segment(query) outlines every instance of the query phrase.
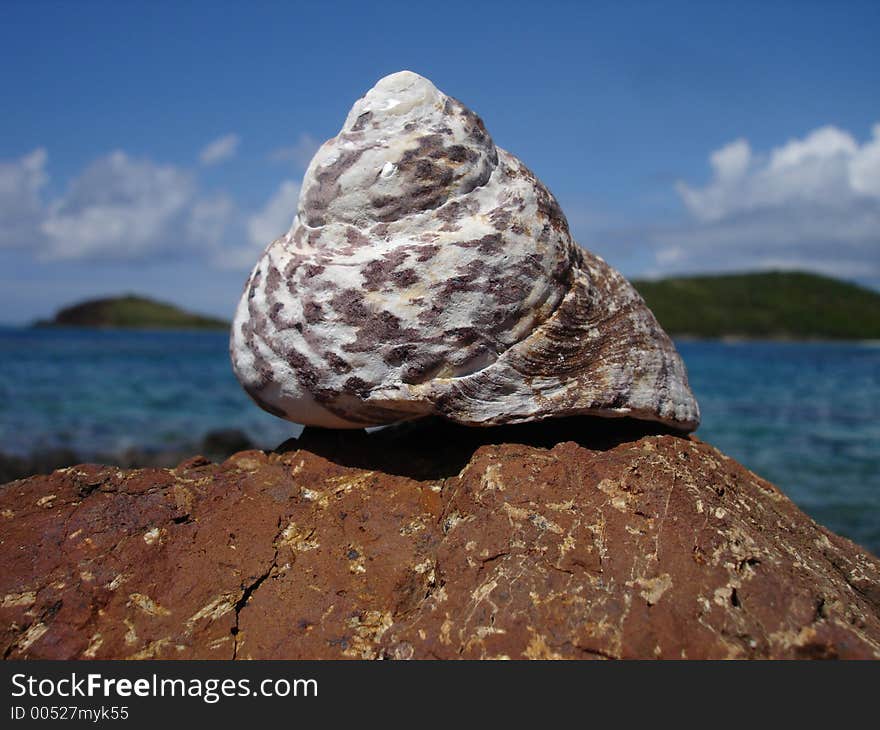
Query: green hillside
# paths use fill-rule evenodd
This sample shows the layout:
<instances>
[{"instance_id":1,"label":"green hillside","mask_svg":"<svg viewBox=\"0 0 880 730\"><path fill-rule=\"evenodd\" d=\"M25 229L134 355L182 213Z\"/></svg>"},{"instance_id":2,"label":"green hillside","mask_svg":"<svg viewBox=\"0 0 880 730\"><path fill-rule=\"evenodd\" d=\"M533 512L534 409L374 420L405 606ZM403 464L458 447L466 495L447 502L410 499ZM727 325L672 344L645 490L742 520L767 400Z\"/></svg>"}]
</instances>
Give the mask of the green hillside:
<instances>
[{"instance_id":1,"label":"green hillside","mask_svg":"<svg viewBox=\"0 0 880 730\"><path fill-rule=\"evenodd\" d=\"M656 281L637 280L633 282L667 332L673 335L712 338L730 336L762 338L827 339L880 339L880 293L849 283L819 275L796 272L769 272L726 275L710 275L664 279ZM132 295L83 302L60 310L52 320L39 322L37 326L68 326L151 329L228 329L229 323L219 319L187 312L173 305Z\"/></svg>"},{"instance_id":2,"label":"green hillside","mask_svg":"<svg viewBox=\"0 0 880 730\"><path fill-rule=\"evenodd\" d=\"M100 299L83 302L60 310L52 320L38 322L37 326L93 327L147 329L228 329L229 323L219 319L187 312L173 305L133 295Z\"/></svg>"},{"instance_id":3,"label":"green hillside","mask_svg":"<svg viewBox=\"0 0 880 730\"><path fill-rule=\"evenodd\" d=\"M880 293L849 283L819 275L797 272L770 272L726 275L697 276L633 282L666 331L671 334L704 337L736 336L762 338L835 339L880 339Z\"/></svg>"}]
</instances>

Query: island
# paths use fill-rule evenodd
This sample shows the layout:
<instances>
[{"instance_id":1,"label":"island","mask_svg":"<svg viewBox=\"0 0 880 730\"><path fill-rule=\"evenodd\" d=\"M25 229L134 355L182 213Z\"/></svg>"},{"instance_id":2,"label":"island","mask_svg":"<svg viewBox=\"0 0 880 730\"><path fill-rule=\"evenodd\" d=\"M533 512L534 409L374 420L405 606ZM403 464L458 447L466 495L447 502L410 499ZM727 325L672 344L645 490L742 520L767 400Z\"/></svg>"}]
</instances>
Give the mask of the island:
<instances>
[{"instance_id":1,"label":"island","mask_svg":"<svg viewBox=\"0 0 880 730\"><path fill-rule=\"evenodd\" d=\"M35 323L36 327L96 327L100 328L225 330L229 328L229 322L216 318L189 312L171 304L132 294L121 296L90 300L61 309L51 320L42 320Z\"/></svg>"},{"instance_id":2,"label":"island","mask_svg":"<svg viewBox=\"0 0 880 730\"><path fill-rule=\"evenodd\" d=\"M807 272L756 272L724 275L705 275L655 280L634 280L634 285L666 331L672 336L706 338L739 337L744 338L866 340L880 339L880 293L845 281Z\"/></svg>"},{"instance_id":3,"label":"island","mask_svg":"<svg viewBox=\"0 0 880 730\"><path fill-rule=\"evenodd\" d=\"M880 293L846 281L807 272L752 272L736 274L701 275L653 280L636 279L632 282L666 331L676 337L712 338L872 340L880 339ZM89 300L62 309L52 319L36 322L38 327L91 327L110 328L227 330L229 321L186 311L175 305L138 295L129 295Z\"/></svg>"}]
</instances>

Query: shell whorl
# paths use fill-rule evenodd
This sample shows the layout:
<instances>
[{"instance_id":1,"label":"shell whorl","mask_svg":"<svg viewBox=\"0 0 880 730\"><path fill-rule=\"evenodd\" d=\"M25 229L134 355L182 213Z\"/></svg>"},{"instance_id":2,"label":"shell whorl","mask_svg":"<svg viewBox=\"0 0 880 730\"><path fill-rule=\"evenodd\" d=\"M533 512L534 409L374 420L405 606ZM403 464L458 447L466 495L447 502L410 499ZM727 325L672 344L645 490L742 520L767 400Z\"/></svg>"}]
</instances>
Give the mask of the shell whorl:
<instances>
[{"instance_id":1,"label":"shell whorl","mask_svg":"<svg viewBox=\"0 0 880 730\"><path fill-rule=\"evenodd\" d=\"M267 248L247 282L232 326L231 351L234 371L249 394L266 410L298 423L341 428L384 424L434 413L469 425L488 425L583 413L653 419L690 431L699 423L699 409L688 387L685 368L674 347L632 286L606 263L573 243L565 217L553 196L517 158L496 147L479 117L417 74L404 71L384 78L353 106L340 133L320 147L306 172L292 228Z\"/></svg>"}]
</instances>

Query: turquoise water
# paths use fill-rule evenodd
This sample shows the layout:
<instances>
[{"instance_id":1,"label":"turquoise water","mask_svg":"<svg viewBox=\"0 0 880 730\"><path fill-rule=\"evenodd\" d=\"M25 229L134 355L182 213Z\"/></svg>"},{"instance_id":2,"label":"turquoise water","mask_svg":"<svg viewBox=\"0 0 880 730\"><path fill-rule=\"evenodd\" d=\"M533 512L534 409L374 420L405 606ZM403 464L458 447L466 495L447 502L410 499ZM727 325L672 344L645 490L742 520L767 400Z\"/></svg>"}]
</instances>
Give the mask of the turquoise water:
<instances>
[{"instance_id":1,"label":"turquoise water","mask_svg":"<svg viewBox=\"0 0 880 730\"><path fill-rule=\"evenodd\" d=\"M300 429L262 412L244 395L230 371L226 334L57 330L0 329L0 452L23 455L38 449L68 447L83 455L119 452L132 447L160 450L197 442L208 430L239 427L259 445L270 449ZM822 524L880 553L880 346L870 344L770 343L678 342L703 412L703 424L697 434L780 487L804 510Z\"/></svg>"}]
</instances>

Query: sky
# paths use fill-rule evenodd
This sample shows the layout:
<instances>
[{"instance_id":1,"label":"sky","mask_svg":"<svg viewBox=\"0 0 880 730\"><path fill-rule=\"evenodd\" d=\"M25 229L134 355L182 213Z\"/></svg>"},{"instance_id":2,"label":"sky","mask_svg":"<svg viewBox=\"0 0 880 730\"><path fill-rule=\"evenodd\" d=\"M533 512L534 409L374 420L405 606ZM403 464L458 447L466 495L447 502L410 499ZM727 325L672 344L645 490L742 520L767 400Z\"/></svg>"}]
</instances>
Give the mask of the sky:
<instances>
[{"instance_id":1,"label":"sky","mask_svg":"<svg viewBox=\"0 0 880 730\"><path fill-rule=\"evenodd\" d=\"M318 145L337 133L351 104L383 76L405 68L420 73L479 113L496 143L525 161L560 200L575 239L632 278L691 273L777 269L812 270L880 288L880 5L874 2L472 2L129 2L3 0L0 9L0 322L25 323L85 298L135 291L203 312L230 318L245 280L264 247L291 226L303 172Z\"/></svg>"}]
</instances>

